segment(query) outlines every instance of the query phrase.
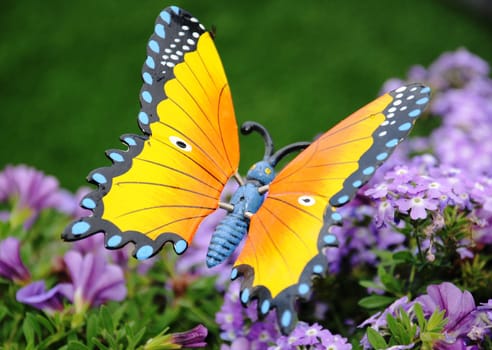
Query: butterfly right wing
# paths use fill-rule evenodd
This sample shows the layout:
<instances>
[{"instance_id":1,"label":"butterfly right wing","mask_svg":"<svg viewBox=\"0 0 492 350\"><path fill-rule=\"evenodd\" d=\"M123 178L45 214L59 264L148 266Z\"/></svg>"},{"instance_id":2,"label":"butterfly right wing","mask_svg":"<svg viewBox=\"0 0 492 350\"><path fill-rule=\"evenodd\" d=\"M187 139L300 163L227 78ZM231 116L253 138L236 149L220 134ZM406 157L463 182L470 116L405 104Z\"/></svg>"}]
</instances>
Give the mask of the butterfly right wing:
<instances>
[{"instance_id":1,"label":"butterfly right wing","mask_svg":"<svg viewBox=\"0 0 492 350\"><path fill-rule=\"evenodd\" d=\"M418 84L412 84L393 91L380 97L354 113L321 136L282 169L270 185L264 202L258 211L251 217L250 227L244 246L235 264L231 277L243 276L241 300L245 304L252 298L258 298L259 315L264 315L272 308L276 308L279 324L284 333L289 333L296 323L294 305L297 297L307 298L312 292L312 275L323 275L327 269L327 260L323 252L324 247L336 244L336 239L329 231L330 227L341 220L341 216L335 211L336 207L346 204L389 156L394 149L408 134L429 100L430 89Z\"/></svg>"}]
</instances>

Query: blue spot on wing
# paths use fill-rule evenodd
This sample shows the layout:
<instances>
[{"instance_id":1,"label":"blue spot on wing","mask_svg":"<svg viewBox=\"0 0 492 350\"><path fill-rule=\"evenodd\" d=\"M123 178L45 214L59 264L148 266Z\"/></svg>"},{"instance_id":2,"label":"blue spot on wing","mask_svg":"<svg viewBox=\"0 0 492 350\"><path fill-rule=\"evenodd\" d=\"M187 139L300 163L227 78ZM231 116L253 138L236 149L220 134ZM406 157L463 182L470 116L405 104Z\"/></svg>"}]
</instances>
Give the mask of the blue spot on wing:
<instances>
[{"instance_id":1,"label":"blue spot on wing","mask_svg":"<svg viewBox=\"0 0 492 350\"><path fill-rule=\"evenodd\" d=\"M419 109L415 109L408 113L408 115L409 117L414 118L420 115L421 114L421 110Z\"/></svg>"},{"instance_id":2,"label":"blue spot on wing","mask_svg":"<svg viewBox=\"0 0 492 350\"><path fill-rule=\"evenodd\" d=\"M90 198L84 198L81 203L82 206L87 209L94 209L96 207L96 203Z\"/></svg>"},{"instance_id":3,"label":"blue spot on wing","mask_svg":"<svg viewBox=\"0 0 492 350\"><path fill-rule=\"evenodd\" d=\"M188 245L186 241L184 240L179 240L174 244L174 248L177 254L181 254L187 249Z\"/></svg>"},{"instance_id":4,"label":"blue spot on wing","mask_svg":"<svg viewBox=\"0 0 492 350\"><path fill-rule=\"evenodd\" d=\"M302 283L298 286L298 290L301 295L303 295L309 292L309 285L306 284L306 283Z\"/></svg>"},{"instance_id":5,"label":"blue spot on wing","mask_svg":"<svg viewBox=\"0 0 492 350\"><path fill-rule=\"evenodd\" d=\"M166 35L165 34L165 30L163 25L159 23L155 25L155 32L160 38L164 39Z\"/></svg>"},{"instance_id":6,"label":"blue spot on wing","mask_svg":"<svg viewBox=\"0 0 492 350\"><path fill-rule=\"evenodd\" d=\"M144 72L142 76L145 83L151 85L152 85L153 81L152 77L149 72Z\"/></svg>"},{"instance_id":7,"label":"blue spot on wing","mask_svg":"<svg viewBox=\"0 0 492 350\"><path fill-rule=\"evenodd\" d=\"M159 53L160 49L159 44L154 40L150 40L148 44L151 50L156 53Z\"/></svg>"},{"instance_id":8,"label":"blue spot on wing","mask_svg":"<svg viewBox=\"0 0 492 350\"><path fill-rule=\"evenodd\" d=\"M354 188L358 188L362 185L362 181L358 180L357 180L353 182L352 185Z\"/></svg>"},{"instance_id":9,"label":"blue spot on wing","mask_svg":"<svg viewBox=\"0 0 492 350\"><path fill-rule=\"evenodd\" d=\"M112 248L119 246L122 240L122 237L119 235L113 235L107 242L107 246L110 247L114 247Z\"/></svg>"},{"instance_id":10,"label":"blue spot on wing","mask_svg":"<svg viewBox=\"0 0 492 350\"><path fill-rule=\"evenodd\" d=\"M160 14L161 19L168 24L170 23L171 19L171 17L169 13L165 11L162 11Z\"/></svg>"},{"instance_id":11,"label":"blue spot on wing","mask_svg":"<svg viewBox=\"0 0 492 350\"><path fill-rule=\"evenodd\" d=\"M270 305L271 305L269 300L264 300L261 305L260 311L264 314L268 313L268 312L270 309Z\"/></svg>"},{"instance_id":12,"label":"blue spot on wing","mask_svg":"<svg viewBox=\"0 0 492 350\"><path fill-rule=\"evenodd\" d=\"M341 221L342 219L341 213L340 215L338 212L335 212L331 214L331 218L335 221Z\"/></svg>"},{"instance_id":13,"label":"blue spot on wing","mask_svg":"<svg viewBox=\"0 0 492 350\"><path fill-rule=\"evenodd\" d=\"M344 195L340 197L339 197L337 201L339 204L343 204L347 202L349 200L349 196L348 195Z\"/></svg>"},{"instance_id":14,"label":"blue spot on wing","mask_svg":"<svg viewBox=\"0 0 492 350\"><path fill-rule=\"evenodd\" d=\"M392 139L390 140L387 142L386 142L385 146L386 144L386 147L390 148L394 147L398 144L398 140L396 139Z\"/></svg>"},{"instance_id":15,"label":"blue spot on wing","mask_svg":"<svg viewBox=\"0 0 492 350\"><path fill-rule=\"evenodd\" d=\"M154 59L150 56L148 56L145 62L146 62L146 64L150 69L154 69L155 67L155 63Z\"/></svg>"},{"instance_id":16,"label":"blue spot on wing","mask_svg":"<svg viewBox=\"0 0 492 350\"><path fill-rule=\"evenodd\" d=\"M90 224L84 221L79 221L73 225L71 230L73 235L80 235L86 233L90 228Z\"/></svg>"},{"instance_id":17,"label":"blue spot on wing","mask_svg":"<svg viewBox=\"0 0 492 350\"><path fill-rule=\"evenodd\" d=\"M363 174L365 175L369 175L373 173L375 170L376 169L372 166L370 166L368 167L363 170Z\"/></svg>"},{"instance_id":18,"label":"blue spot on wing","mask_svg":"<svg viewBox=\"0 0 492 350\"><path fill-rule=\"evenodd\" d=\"M95 173L92 175L92 179L98 183L100 184L104 184L107 183L107 180L105 176L99 173Z\"/></svg>"},{"instance_id":19,"label":"blue spot on wing","mask_svg":"<svg viewBox=\"0 0 492 350\"><path fill-rule=\"evenodd\" d=\"M118 162L123 162L124 160L123 156L120 154L116 152L111 152L109 155L109 156L113 161Z\"/></svg>"},{"instance_id":20,"label":"blue spot on wing","mask_svg":"<svg viewBox=\"0 0 492 350\"><path fill-rule=\"evenodd\" d=\"M388 153L387 152L383 152L379 154L376 157L376 158L378 161L382 161L386 159L388 157Z\"/></svg>"},{"instance_id":21,"label":"blue spot on wing","mask_svg":"<svg viewBox=\"0 0 492 350\"><path fill-rule=\"evenodd\" d=\"M285 310L282 315L281 320L281 324L283 327L287 327L291 324L292 318L292 312L289 310Z\"/></svg>"},{"instance_id":22,"label":"blue spot on wing","mask_svg":"<svg viewBox=\"0 0 492 350\"><path fill-rule=\"evenodd\" d=\"M152 247L149 245L144 245L139 248L136 253L136 256L138 260L144 260L148 258L152 255L154 251Z\"/></svg>"},{"instance_id":23,"label":"blue spot on wing","mask_svg":"<svg viewBox=\"0 0 492 350\"><path fill-rule=\"evenodd\" d=\"M403 124L398 127L398 130L402 131L406 131L410 129L412 125L412 123L408 122L407 122Z\"/></svg>"},{"instance_id":24,"label":"blue spot on wing","mask_svg":"<svg viewBox=\"0 0 492 350\"><path fill-rule=\"evenodd\" d=\"M145 125L149 124L149 119L148 115L144 112L143 111L139 113L138 118L141 123Z\"/></svg>"},{"instance_id":25,"label":"blue spot on wing","mask_svg":"<svg viewBox=\"0 0 492 350\"><path fill-rule=\"evenodd\" d=\"M150 103L152 102L152 96L150 92L148 91L143 91L142 93L142 97L145 102Z\"/></svg>"},{"instance_id":26,"label":"blue spot on wing","mask_svg":"<svg viewBox=\"0 0 492 350\"><path fill-rule=\"evenodd\" d=\"M250 293L248 288L245 288L241 293L240 300L241 298L242 303L246 304L247 303L249 299Z\"/></svg>"}]
</instances>

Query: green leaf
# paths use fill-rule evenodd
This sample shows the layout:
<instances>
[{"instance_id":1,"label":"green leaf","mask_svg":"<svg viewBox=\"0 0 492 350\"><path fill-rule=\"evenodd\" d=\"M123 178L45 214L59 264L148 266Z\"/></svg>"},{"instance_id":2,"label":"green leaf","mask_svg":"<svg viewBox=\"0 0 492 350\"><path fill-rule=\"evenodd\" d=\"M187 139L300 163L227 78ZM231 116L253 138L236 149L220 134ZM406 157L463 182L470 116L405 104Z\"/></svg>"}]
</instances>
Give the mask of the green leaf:
<instances>
[{"instance_id":1,"label":"green leaf","mask_svg":"<svg viewBox=\"0 0 492 350\"><path fill-rule=\"evenodd\" d=\"M365 308L370 309L375 309L385 307L392 303L395 299L394 297L383 296L377 295L371 295L371 296L363 298L359 300L358 305Z\"/></svg>"},{"instance_id":2,"label":"green leaf","mask_svg":"<svg viewBox=\"0 0 492 350\"><path fill-rule=\"evenodd\" d=\"M388 348L388 344L387 343L381 334L380 335L377 331L370 327L368 327L366 331L367 333L368 340L373 347L377 350L378 349L384 349Z\"/></svg>"},{"instance_id":3,"label":"green leaf","mask_svg":"<svg viewBox=\"0 0 492 350\"><path fill-rule=\"evenodd\" d=\"M8 310L6 306L2 305L0 305L0 321L2 321L8 313Z\"/></svg>"},{"instance_id":4,"label":"green leaf","mask_svg":"<svg viewBox=\"0 0 492 350\"><path fill-rule=\"evenodd\" d=\"M426 323L427 323L424 316L422 307L420 303L416 302L413 307L413 309L417 318L419 328L423 331L426 327Z\"/></svg>"},{"instance_id":5,"label":"green leaf","mask_svg":"<svg viewBox=\"0 0 492 350\"><path fill-rule=\"evenodd\" d=\"M32 314L27 314L22 325L22 328L25 339L28 347L33 347L35 344L35 338L36 328L37 326L30 316Z\"/></svg>"},{"instance_id":6,"label":"green leaf","mask_svg":"<svg viewBox=\"0 0 492 350\"><path fill-rule=\"evenodd\" d=\"M112 316L109 312L107 307L104 305L100 307L99 317L101 321L103 328L109 332L110 335L113 332L114 328L113 319L112 321Z\"/></svg>"},{"instance_id":7,"label":"green leaf","mask_svg":"<svg viewBox=\"0 0 492 350\"><path fill-rule=\"evenodd\" d=\"M378 289L380 290L384 288L381 284L373 282L374 281L366 280L362 280L364 281L359 281L359 283L362 287L367 288Z\"/></svg>"},{"instance_id":8,"label":"green leaf","mask_svg":"<svg viewBox=\"0 0 492 350\"><path fill-rule=\"evenodd\" d=\"M393 254L393 259L397 262L402 262L413 263L414 261L414 257L411 252L407 251L408 250L402 250L404 251L400 251Z\"/></svg>"},{"instance_id":9,"label":"green leaf","mask_svg":"<svg viewBox=\"0 0 492 350\"><path fill-rule=\"evenodd\" d=\"M402 289L399 282L391 273L387 272L385 268L380 265L378 269L378 275L380 279L382 284L386 287L385 289L390 292L396 294L400 294Z\"/></svg>"},{"instance_id":10,"label":"green leaf","mask_svg":"<svg viewBox=\"0 0 492 350\"><path fill-rule=\"evenodd\" d=\"M82 343L78 341L72 341L67 344L67 350L88 350L89 348L85 345Z\"/></svg>"},{"instance_id":11,"label":"green leaf","mask_svg":"<svg viewBox=\"0 0 492 350\"><path fill-rule=\"evenodd\" d=\"M98 330L99 326L99 321L97 315L93 313L91 313L88 317L86 323L86 339L89 341L96 337L97 335ZM91 343L88 344L92 345ZM89 347L92 348L92 347L93 346Z\"/></svg>"},{"instance_id":12,"label":"green leaf","mask_svg":"<svg viewBox=\"0 0 492 350\"><path fill-rule=\"evenodd\" d=\"M37 323L41 324L44 329L45 330L46 330L50 333L54 333L55 331L55 329L52 322L43 315L41 314L37 314L36 316L35 314L35 318L37 322Z\"/></svg>"},{"instance_id":13,"label":"green leaf","mask_svg":"<svg viewBox=\"0 0 492 350\"><path fill-rule=\"evenodd\" d=\"M426 330L434 332L441 332L448 321L448 319L444 317L445 311L446 310L435 310L427 322L427 326Z\"/></svg>"},{"instance_id":14,"label":"green leaf","mask_svg":"<svg viewBox=\"0 0 492 350\"><path fill-rule=\"evenodd\" d=\"M401 324L399 320L395 319L392 315L388 313L386 318L388 326L389 329L392 336L396 342L396 344L403 344L405 345L411 343L411 340L410 335L403 325Z\"/></svg>"},{"instance_id":15,"label":"green leaf","mask_svg":"<svg viewBox=\"0 0 492 350\"><path fill-rule=\"evenodd\" d=\"M93 340L92 338L90 345L95 345L97 349L104 350L109 350L110 348L102 343L99 339L95 338Z\"/></svg>"}]
</instances>

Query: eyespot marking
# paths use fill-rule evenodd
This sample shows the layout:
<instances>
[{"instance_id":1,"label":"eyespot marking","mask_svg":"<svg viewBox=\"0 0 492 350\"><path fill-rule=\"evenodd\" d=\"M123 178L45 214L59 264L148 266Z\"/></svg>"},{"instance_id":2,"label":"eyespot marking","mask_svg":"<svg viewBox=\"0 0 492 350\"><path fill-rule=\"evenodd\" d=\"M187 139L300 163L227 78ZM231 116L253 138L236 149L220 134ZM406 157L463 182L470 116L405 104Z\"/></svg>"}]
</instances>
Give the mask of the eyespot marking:
<instances>
[{"instance_id":1,"label":"eyespot marking","mask_svg":"<svg viewBox=\"0 0 492 350\"><path fill-rule=\"evenodd\" d=\"M298 203L304 206L311 206L315 204L316 203L315 199L311 196L305 195L298 197Z\"/></svg>"},{"instance_id":2,"label":"eyespot marking","mask_svg":"<svg viewBox=\"0 0 492 350\"><path fill-rule=\"evenodd\" d=\"M178 148L187 152L190 152L192 149L191 144L190 146L187 142L180 138L176 136L170 136L169 139L174 146L178 147Z\"/></svg>"}]
</instances>

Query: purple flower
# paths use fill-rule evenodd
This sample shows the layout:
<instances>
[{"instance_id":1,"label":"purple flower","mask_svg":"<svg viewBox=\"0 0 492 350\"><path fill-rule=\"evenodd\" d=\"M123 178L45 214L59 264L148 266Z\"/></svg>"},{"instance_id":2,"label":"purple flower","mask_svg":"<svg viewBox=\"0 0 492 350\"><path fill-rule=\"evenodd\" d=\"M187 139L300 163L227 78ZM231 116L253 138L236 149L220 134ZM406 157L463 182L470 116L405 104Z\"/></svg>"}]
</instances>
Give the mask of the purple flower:
<instances>
[{"instance_id":1,"label":"purple flower","mask_svg":"<svg viewBox=\"0 0 492 350\"><path fill-rule=\"evenodd\" d=\"M168 334L161 334L148 340L143 347L144 350L147 349L149 350L154 349L170 349L193 348L201 348L207 346L205 339L208 335L208 331L206 327L200 324L188 331Z\"/></svg>"},{"instance_id":2,"label":"purple flower","mask_svg":"<svg viewBox=\"0 0 492 350\"><path fill-rule=\"evenodd\" d=\"M8 237L0 242L0 276L18 283L23 283L29 281L31 277L29 272L23 263L20 256L20 241L16 238L12 237Z\"/></svg>"},{"instance_id":3,"label":"purple flower","mask_svg":"<svg viewBox=\"0 0 492 350\"><path fill-rule=\"evenodd\" d=\"M58 200L56 204L56 209L71 216L72 217L77 218L85 216L89 216L91 214L90 210L85 209L80 206L80 203L84 196L90 192L90 188L86 187L82 187L77 190L75 194L73 194L66 190L60 190L58 194Z\"/></svg>"},{"instance_id":4,"label":"purple flower","mask_svg":"<svg viewBox=\"0 0 492 350\"><path fill-rule=\"evenodd\" d=\"M421 219L425 219L427 216L427 210L437 210L437 201L435 200L416 195L408 199L398 199L396 202L400 210L404 212L409 212L410 216L413 220Z\"/></svg>"},{"instance_id":5,"label":"purple flower","mask_svg":"<svg viewBox=\"0 0 492 350\"><path fill-rule=\"evenodd\" d=\"M38 309L42 310L50 314L54 313L56 311L61 311L63 308L62 297L59 284L47 291L46 290L45 281L41 280L41 281L34 282L24 287L17 291L16 296L17 301L31 306Z\"/></svg>"},{"instance_id":6,"label":"purple flower","mask_svg":"<svg viewBox=\"0 0 492 350\"><path fill-rule=\"evenodd\" d=\"M47 208L56 208L59 200L59 185L57 179L51 176L47 176L43 173L25 165L12 166L8 165L0 174L0 201L4 201L9 200L13 201L13 207L8 220L15 226L23 223L25 228L29 228L32 224L41 210Z\"/></svg>"},{"instance_id":7,"label":"purple flower","mask_svg":"<svg viewBox=\"0 0 492 350\"><path fill-rule=\"evenodd\" d=\"M347 339L336 334L332 334L329 330L323 328L317 324L309 325L304 322L299 322L290 335L286 336L281 336L276 340L276 345L268 348L272 350L281 349L296 349L300 348L319 349L329 349L348 350L352 349L352 344L347 343Z\"/></svg>"},{"instance_id":8,"label":"purple flower","mask_svg":"<svg viewBox=\"0 0 492 350\"><path fill-rule=\"evenodd\" d=\"M105 256L89 253L85 255L75 251L70 251L65 254L64 260L71 278L71 283L66 283L60 284L60 292L74 304L77 313L84 311L87 307L97 306L111 300L120 301L124 299L127 291L122 269L118 266L107 263Z\"/></svg>"},{"instance_id":9,"label":"purple flower","mask_svg":"<svg viewBox=\"0 0 492 350\"><path fill-rule=\"evenodd\" d=\"M453 349L452 345L457 346L465 346L467 335L477 323L477 316L475 304L473 297L470 292L466 291L463 292L453 284L448 282L445 282L438 285L431 285L427 287L427 294L418 297L415 301L422 305L425 316L428 317L436 310L443 310L448 321L443 330L445 339L437 344L438 348L443 349Z\"/></svg>"},{"instance_id":10,"label":"purple flower","mask_svg":"<svg viewBox=\"0 0 492 350\"><path fill-rule=\"evenodd\" d=\"M183 332L171 334L172 344L181 345L182 347L195 348L205 347L207 345L205 341L208 331L206 327L200 324L190 330Z\"/></svg>"},{"instance_id":11,"label":"purple flower","mask_svg":"<svg viewBox=\"0 0 492 350\"><path fill-rule=\"evenodd\" d=\"M482 76L487 76L489 73L489 67L487 62L463 48L462 48L454 52L448 52L443 54L429 67L428 74L428 78L432 86L439 88L446 88L450 86L462 86L466 84L470 81Z\"/></svg>"},{"instance_id":12,"label":"purple flower","mask_svg":"<svg viewBox=\"0 0 492 350\"><path fill-rule=\"evenodd\" d=\"M251 348L250 343L247 339L243 337L239 337L232 341L230 345L225 344L221 344L220 350L238 350L249 349Z\"/></svg>"}]
</instances>

